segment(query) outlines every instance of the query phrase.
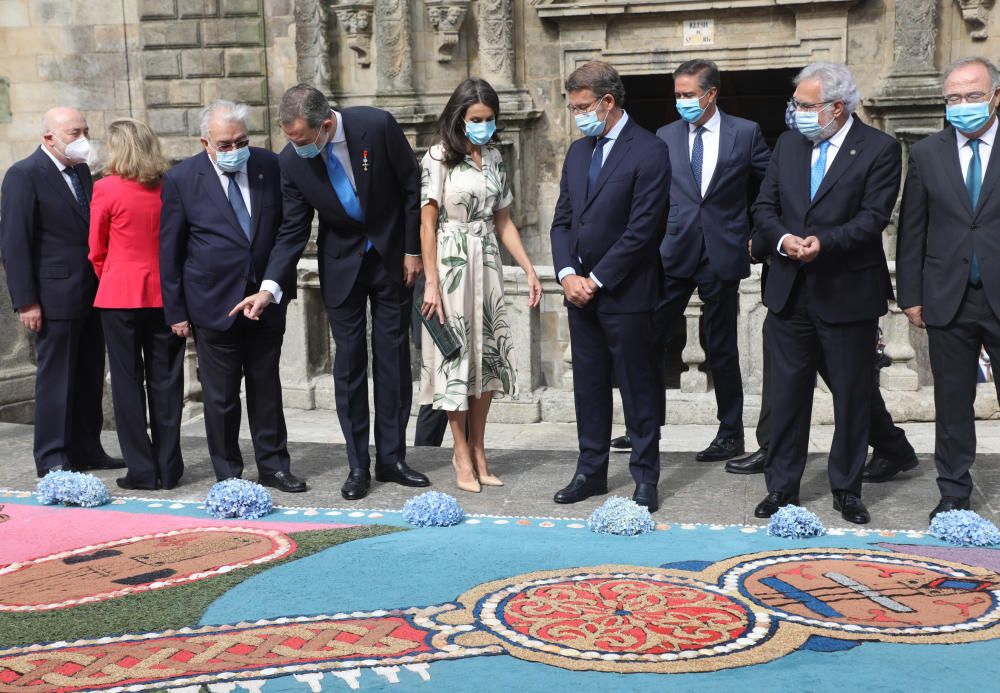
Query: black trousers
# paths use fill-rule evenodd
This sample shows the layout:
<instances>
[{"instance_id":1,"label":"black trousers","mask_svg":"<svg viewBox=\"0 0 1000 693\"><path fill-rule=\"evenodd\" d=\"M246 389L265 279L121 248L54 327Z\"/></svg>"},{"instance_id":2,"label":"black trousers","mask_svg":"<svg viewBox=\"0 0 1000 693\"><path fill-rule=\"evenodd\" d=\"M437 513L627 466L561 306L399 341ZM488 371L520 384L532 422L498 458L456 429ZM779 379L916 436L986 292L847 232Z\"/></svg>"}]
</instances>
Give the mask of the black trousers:
<instances>
[{"instance_id":1,"label":"black trousers","mask_svg":"<svg viewBox=\"0 0 1000 693\"><path fill-rule=\"evenodd\" d=\"M659 444L661 423L664 415L665 395L652 341L652 313L615 314L601 313L592 306L579 309L570 305L568 312L573 364L574 394L580 452L576 471L592 478L607 478L613 410L612 389L612 368L620 390L627 428L632 440L630 471L636 483L658 483L660 468Z\"/></svg>"},{"instance_id":2,"label":"black trousers","mask_svg":"<svg viewBox=\"0 0 1000 693\"><path fill-rule=\"evenodd\" d=\"M69 468L75 465L102 460L105 455L100 439L103 422L104 340L100 317L97 311L90 311L85 318L66 320L52 320L43 315L42 327L35 341L37 361L35 392L34 456L37 474L43 475L54 466L60 465Z\"/></svg>"},{"instance_id":3,"label":"black trousers","mask_svg":"<svg viewBox=\"0 0 1000 693\"><path fill-rule=\"evenodd\" d=\"M366 254L352 290L341 305L327 309L336 351L333 368L337 413L345 438L350 468L369 469L371 462L368 450L370 423L367 376L368 353L366 308L370 302L372 321L371 333L374 389L376 464L390 466L405 459L405 435L412 399L412 386L408 334L413 293L403 284L401 274L390 276L376 250L371 250Z\"/></svg>"},{"instance_id":4,"label":"black trousers","mask_svg":"<svg viewBox=\"0 0 1000 693\"><path fill-rule=\"evenodd\" d=\"M891 415L888 411L879 387L877 368L873 377L871 396L869 443L873 450L873 454L893 460L910 460L917 454L905 435L905 431L895 424ZM770 426L771 412L770 393L771 387L769 383L770 369L769 350L767 344L767 328L765 322L763 348L763 374L760 411L756 431L756 438L760 449L766 451L770 444ZM822 354L817 353L817 370L821 378L829 385L830 380Z\"/></svg>"},{"instance_id":5,"label":"black trousers","mask_svg":"<svg viewBox=\"0 0 1000 693\"><path fill-rule=\"evenodd\" d=\"M113 401L118 439L128 471L127 479L134 484L154 488L158 483L167 488L175 486L182 476L184 467L180 444L180 429L183 404L183 367L185 340L173 334L166 323L163 308L140 308L136 309L101 309L101 318L107 344ZM147 406L149 430L152 436L147 433Z\"/></svg>"},{"instance_id":6,"label":"black trousers","mask_svg":"<svg viewBox=\"0 0 1000 693\"><path fill-rule=\"evenodd\" d=\"M984 346L993 363L1000 363L1000 319L990 306L983 288L969 286L953 321L945 327L927 326L931 370L934 378L935 418L935 461L938 473L937 482L941 496L968 498L971 494L973 486L970 470L975 459L976 439L974 406L980 349ZM1000 399L1000 383L995 383L998 389Z\"/></svg>"},{"instance_id":7,"label":"black trousers","mask_svg":"<svg viewBox=\"0 0 1000 693\"><path fill-rule=\"evenodd\" d=\"M743 405L744 399L737 338L737 322L739 310L739 281L724 281L718 278L704 254L694 276L689 278L665 277L665 296L654 314L654 337L658 355L662 354L673 334L695 289L704 303L704 327L708 360L712 375L719 423L718 435L722 437L743 437Z\"/></svg>"},{"instance_id":8,"label":"black trousers","mask_svg":"<svg viewBox=\"0 0 1000 693\"><path fill-rule=\"evenodd\" d=\"M765 475L768 491L797 495L802 474L806 464L813 394L820 356L825 364L833 400L835 428L828 464L828 472L831 489L860 495L869 439L872 381L875 365L876 318L835 325L824 321L812 313L800 278L789 299L789 304L782 313L769 312L766 319L767 343L770 354L772 398L771 442L765 464Z\"/></svg>"},{"instance_id":9,"label":"black trousers","mask_svg":"<svg viewBox=\"0 0 1000 693\"><path fill-rule=\"evenodd\" d=\"M239 444L241 413L240 387L241 379L245 378L248 420L259 474L274 474L280 471L289 471L290 461L287 445L287 432L283 411L279 363L285 325L285 305L271 305L265 310L274 312L267 320L251 321L240 315L228 330L218 331L195 326L199 378L202 384L207 443L216 478L220 480L242 476L243 462Z\"/></svg>"}]
</instances>

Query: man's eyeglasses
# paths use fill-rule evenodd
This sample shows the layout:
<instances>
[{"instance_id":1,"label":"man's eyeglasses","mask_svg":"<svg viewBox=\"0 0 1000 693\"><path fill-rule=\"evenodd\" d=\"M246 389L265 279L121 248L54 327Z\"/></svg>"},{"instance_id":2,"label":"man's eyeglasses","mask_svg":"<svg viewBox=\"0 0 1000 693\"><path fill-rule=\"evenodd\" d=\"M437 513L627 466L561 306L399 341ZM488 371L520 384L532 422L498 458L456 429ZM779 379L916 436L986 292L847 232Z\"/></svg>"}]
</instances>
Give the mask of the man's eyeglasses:
<instances>
[{"instance_id":1,"label":"man's eyeglasses","mask_svg":"<svg viewBox=\"0 0 1000 693\"><path fill-rule=\"evenodd\" d=\"M572 115L576 115L585 113L590 111L593 106L600 101L604 97L599 97L590 102L587 106L567 105L567 108Z\"/></svg>"},{"instance_id":2,"label":"man's eyeglasses","mask_svg":"<svg viewBox=\"0 0 1000 693\"><path fill-rule=\"evenodd\" d=\"M833 101L826 101L814 103L804 102L800 102L793 98L788 101L788 107L796 110L811 111L819 109L835 102Z\"/></svg>"},{"instance_id":3,"label":"man's eyeglasses","mask_svg":"<svg viewBox=\"0 0 1000 693\"><path fill-rule=\"evenodd\" d=\"M957 105L963 102L970 103L980 103L985 101L990 95L989 93L979 91L962 94L947 94L943 96L944 102L948 105Z\"/></svg>"},{"instance_id":4,"label":"man's eyeglasses","mask_svg":"<svg viewBox=\"0 0 1000 693\"><path fill-rule=\"evenodd\" d=\"M213 143L213 147L218 151L225 152L242 149L248 146L250 142L249 138L244 138L231 142L221 142Z\"/></svg>"}]
</instances>

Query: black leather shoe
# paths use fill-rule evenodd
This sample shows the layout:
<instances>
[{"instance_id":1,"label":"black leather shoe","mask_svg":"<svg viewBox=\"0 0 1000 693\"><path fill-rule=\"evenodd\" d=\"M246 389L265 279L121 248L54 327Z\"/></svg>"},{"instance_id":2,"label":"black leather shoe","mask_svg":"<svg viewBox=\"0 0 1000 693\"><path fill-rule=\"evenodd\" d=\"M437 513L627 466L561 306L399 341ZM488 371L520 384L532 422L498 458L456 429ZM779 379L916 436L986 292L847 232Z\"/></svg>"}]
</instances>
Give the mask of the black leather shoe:
<instances>
[{"instance_id":1,"label":"black leather shoe","mask_svg":"<svg viewBox=\"0 0 1000 693\"><path fill-rule=\"evenodd\" d=\"M299 493L307 491L307 486L305 482L294 476L291 472L280 471L270 475L260 475L259 479L259 483L264 486L271 487L284 492L293 493Z\"/></svg>"},{"instance_id":2,"label":"black leather shoe","mask_svg":"<svg viewBox=\"0 0 1000 693\"><path fill-rule=\"evenodd\" d=\"M780 492L770 492L756 507L754 513L755 517L760 518L769 518L782 507L788 505L799 505L799 496Z\"/></svg>"},{"instance_id":3,"label":"black leather shoe","mask_svg":"<svg viewBox=\"0 0 1000 693\"><path fill-rule=\"evenodd\" d=\"M918 466L918 459L914 455L911 459L893 460L874 452L864 471L863 476L863 482L879 483L889 481L901 472L912 470Z\"/></svg>"},{"instance_id":4,"label":"black leather shoe","mask_svg":"<svg viewBox=\"0 0 1000 693\"><path fill-rule=\"evenodd\" d=\"M969 498L961 498L946 496L945 495L931 512L929 516L931 521L940 513L956 510L970 510L970 504Z\"/></svg>"},{"instance_id":5,"label":"black leather shoe","mask_svg":"<svg viewBox=\"0 0 1000 693\"><path fill-rule=\"evenodd\" d=\"M632 443L629 434L626 433L625 435L611 439L610 445L611 451L618 452L630 452L632 448Z\"/></svg>"},{"instance_id":6,"label":"black leather shoe","mask_svg":"<svg viewBox=\"0 0 1000 693\"><path fill-rule=\"evenodd\" d=\"M49 473L55 471L74 471L73 469L67 466L61 465L55 465L37 474L37 478L43 478Z\"/></svg>"},{"instance_id":7,"label":"black leather shoe","mask_svg":"<svg viewBox=\"0 0 1000 693\"><path fill-rule=\"evenodd\" d=\"M607 493L607 483L606 479L592 479L582 474L576 474L569 485L560 490L555 494L553 499L555 503L562 504L569 504L578 502L595 495L602 495Z\"/></svg>"},{"instance_id":8,"label":"black leather shoe","mask_svg":"<svg viewBox=\"0 0 1000 693\"><path fill-rule=\"evenodd\" d=\"M111 457L105 454L101 457L93 460L89 460L82 462L74 462L73 468L81 471L92 470L103 470L122 469L127 467L123 459Z\"/></svg>"},{"instance_id":9,"label":"black leather shoe","mask_svg":"<svg viewBox=\"0 0 1000 693\"><path fill-rule=\"evenodd\" d=\"M708 447L696 455L696 461L723 461L745 454L744 439L741 437L716 437Z\"/></svg>"},{"instance_id":10,"label":"black leather shoe","mask_svg":"<svg viewBox=\"0 0 1000 693\"><path fill-rule=\"evenodd\" d=\"M750 455L740 458L727 461L725 465L725 471L734 474L744 474L746 475L763 473L767 454L766 449L760 449Z\"/></svg>"},{"instance_id":11,"label":"black leather shoe","mask_svg":"<svg viewBox=\"0 0 1000 693\"><path fill-rule=\"evenodd\" d=\"M403 461L399 461L392 465L375 465L375 479L380 482L390 482L410 487L425 487L430 485L430 481L424 474L417 472L409 467Z\"/></svg>"},{"instance_id":12,"label":"black leather shoe","mask_svg":"<svg viewBox=\"0 0 1000 693\"><path fill-rule=\"evenodd\" d=\"M632 500L638 504L647 508L650 513L654 512L659 509L657 493L657 488L655 484L647 483L638 483L632 498Z\"/></svg>"},{"instance_id":13,"label":"black leather shoe","mask_svg":"<svg viewBox=\"0 0 1000 693\"><path fill-rule=\"evenodd\" d=\"M126 476L115 479L118 487L127 490L158 490L160 487L159 483L152 485L140 484L132 481Z\"/></svg>"},{"instance_id":14,"label":"black leather shoe","mask_svg":"<svg viewBox=\"0 0 1000 693\"><path fill-rule=\"evenodd\" d=\"M870 522L870 514L858 495L846 492L834 492L833 509L840 511L843 519L854 524L866 524Z\"/></svg>"},{"instance_id":15,"label":"black leather shoe","mask_svg":"<svg viewBox=\"0 0 1000 693\"><path fill-rule=\"evenodd\" d=\"M346 500L358 500L364 498L367 494L369 489L371 476L367 469L357 468L352 468L349 473L348 477L341 489L342 497Z\"/></svg>"}]
</instances>

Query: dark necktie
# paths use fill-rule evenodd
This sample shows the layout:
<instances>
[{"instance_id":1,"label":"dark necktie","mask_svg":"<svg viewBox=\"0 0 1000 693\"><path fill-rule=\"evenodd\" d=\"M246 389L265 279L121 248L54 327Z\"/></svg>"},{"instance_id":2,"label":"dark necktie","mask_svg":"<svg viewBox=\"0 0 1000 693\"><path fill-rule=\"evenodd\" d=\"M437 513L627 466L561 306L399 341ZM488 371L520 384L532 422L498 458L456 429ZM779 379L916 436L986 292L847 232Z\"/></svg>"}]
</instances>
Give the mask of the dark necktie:
<instances>
[{"instance_id":1,"label":"dark necktie","mask_svg":"<svg viewBox=\"0 0 1000 693\"><path fill-rule=\"evenodd\" d=\"M980 139L972 139L967 142L972 151L972 157L969 163L966 176L966 185L974 214L978 204L982 183L982 167L979 149ZM981 275L974 249L970 261L969 280L970 284L977 287L981 285Z\"/></svg>"},{"instance_id":2,"label":"dark necktie","mask_svg":"<svg viewBox=\"0 0 1000 693\"><path fill-rule=\"evenodd\" d=\"M228 198L242 230L248 241L252 240L251 221L250 213L246 205L239 187L236 181L236 176L240 172L224 172L229 179L228 186Z\"/></svg>"},{"instance_id":3,"label":"dark necktie","mask_svg":"<svg viewBox=\"0 0 1000 693\"><path fill-rule=\"evenodd\" d=\"M64 172L69 176L76 200L85 216L89 218L89 202L86 197L78 174L73 166L64 169Z\"/></svg>"},{"instance_id":4,"label":"dark necktie","mask_svg":"<svg viewBox=\"0 0 1000 693\"><path fill-rule=\"evenodd\" d=\"M611 139L607 137L602 137L596 141L588 172L588 196L595 190L597 181L603 164L604 156L604 145Z\"/></svg>"},{"instance_id":5,"label":"dark necktie","mask_svg":"<svg viewBox=\"0 0 1000 693\"><path fill-rule=\"evenodd\" d=\"M702 184L703 160L704 154L703 140L704 126L697 129L691 153L691 168L698 191L701 192Z\"/></svg>"}]
</instances>

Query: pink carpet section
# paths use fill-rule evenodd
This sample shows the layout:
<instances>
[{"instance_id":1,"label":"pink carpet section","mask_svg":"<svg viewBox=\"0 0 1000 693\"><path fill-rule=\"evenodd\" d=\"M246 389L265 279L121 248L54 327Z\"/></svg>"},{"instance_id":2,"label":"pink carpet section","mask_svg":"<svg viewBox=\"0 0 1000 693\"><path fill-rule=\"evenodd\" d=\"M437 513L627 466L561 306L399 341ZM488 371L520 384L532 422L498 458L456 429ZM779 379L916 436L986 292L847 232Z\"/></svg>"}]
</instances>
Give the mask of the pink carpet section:
<instances>
[{"instance_id":1,"label":"pink carpet section","mask_svg":"<svg viewBox=\"0 0 1000 693\"><path fill-rule=\"evenodd\" d=\"M115 540L188 528L234 526L273 530L288 533L322 529L335 529L356 526L348 523L336 523L230 520L219 520L209 517L172 516L160 514L59 507L43 507L9 503L2 511L9 519L0 523L0 566L64 551Z\"/></svg>"}]
</instances>

